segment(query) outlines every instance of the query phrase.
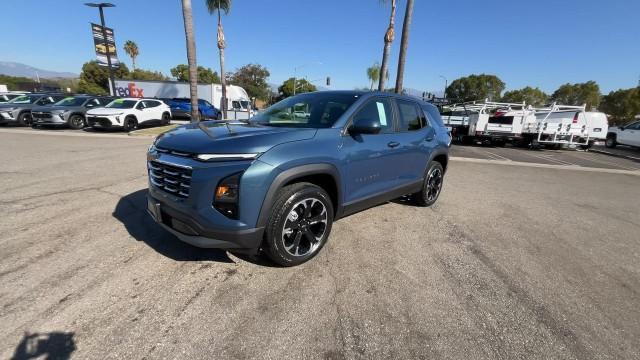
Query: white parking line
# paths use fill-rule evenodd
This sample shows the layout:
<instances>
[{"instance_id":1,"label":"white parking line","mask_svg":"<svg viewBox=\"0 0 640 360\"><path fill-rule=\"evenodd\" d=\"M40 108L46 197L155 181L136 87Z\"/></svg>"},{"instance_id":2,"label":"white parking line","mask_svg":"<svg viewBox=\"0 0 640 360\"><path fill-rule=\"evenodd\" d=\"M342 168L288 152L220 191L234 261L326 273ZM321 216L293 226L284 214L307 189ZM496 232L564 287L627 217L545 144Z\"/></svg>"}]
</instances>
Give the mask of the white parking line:
<instances>
[{"instance_id":1,"label":"white parking line","mask_svg":"<svg viewBox=\"0 0 640 360\"><path fill-rule=\"evenodd\" d=\"M487 153L492 157L497 160L512 161L512 160L508 158L497 154L486 150L483 150Z\"/></svg>"},{"instance_id":2,"label":"white parking line","mask_svg":"<svg viewBox=\"0 0 640 360\"><path fill-rule=\"evenodd\" d=\"M640 170L631 171L629 170L609 169L599 168L582 167L574 165L562 165L546 164L511 161L505 161L457 157L450 157L449 159L453 161L460 162L486 164L499 165L514 166L529 167L550 169L579 171L586 172L593 172L615 174L622 174L636 176L640 176Z\"/></svg>"},{"instance_id":3,"label":"white parking line","mask_svg":"<svg viewBox=\"0 0 640 360\"><path fill-rule=\"evenodd\" d=\"M98 133L94 133L83 131L74 132L68 131L63 131L57 130L51 131L33 130L5 128L0 128L0 133L33 135L54 136L81 137L93 137L106 138L129 139L145 139L145 137L141 137L129 136L126 134L114 134Z\"/></svg>"}]
</instances>

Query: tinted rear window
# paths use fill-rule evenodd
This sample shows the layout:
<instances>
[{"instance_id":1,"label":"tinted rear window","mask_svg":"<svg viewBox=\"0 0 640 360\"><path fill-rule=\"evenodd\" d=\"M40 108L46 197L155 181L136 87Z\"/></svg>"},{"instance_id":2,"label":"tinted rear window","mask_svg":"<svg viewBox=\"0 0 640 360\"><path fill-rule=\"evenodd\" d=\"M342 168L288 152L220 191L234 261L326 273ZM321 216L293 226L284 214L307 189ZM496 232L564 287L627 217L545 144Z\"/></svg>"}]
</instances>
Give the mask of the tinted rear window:
<instances>
[{"instance_id":1,"label":"tinted rear window","mask_svg":"<svg viewBox=\"0 0 640 360\"><path fill-rule=\"evenodd\" d=\"M492 124L512 125L513 123L514 117L512 116L493 116L489 118L488 122Z\"/></svg>"}]
</instances>

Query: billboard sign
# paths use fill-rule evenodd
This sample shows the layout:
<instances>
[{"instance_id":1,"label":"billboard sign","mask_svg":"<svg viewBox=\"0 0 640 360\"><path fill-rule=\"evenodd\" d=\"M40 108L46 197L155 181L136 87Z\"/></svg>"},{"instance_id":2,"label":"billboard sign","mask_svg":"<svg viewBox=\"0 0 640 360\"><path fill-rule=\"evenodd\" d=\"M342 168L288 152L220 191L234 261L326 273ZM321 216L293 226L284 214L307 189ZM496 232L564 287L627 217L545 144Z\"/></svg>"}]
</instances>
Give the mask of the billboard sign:
<instances>
[{"instance_id":1,"label":"billboard sign","mask_svg":"<svg viewBox=\"0 0 640 360\"><path fill-rule=\"evenodd\" d=\"M105 27L103 33L103 27L97 24L91 23L92 34L94 42L94 47L99 65L108 66L107 55L108 51L111 59L112 67L119 67L119 61L117 56L113 29ZM106 32L106 45L105 42L104 35Z\"/></svg>"}]
</instances>

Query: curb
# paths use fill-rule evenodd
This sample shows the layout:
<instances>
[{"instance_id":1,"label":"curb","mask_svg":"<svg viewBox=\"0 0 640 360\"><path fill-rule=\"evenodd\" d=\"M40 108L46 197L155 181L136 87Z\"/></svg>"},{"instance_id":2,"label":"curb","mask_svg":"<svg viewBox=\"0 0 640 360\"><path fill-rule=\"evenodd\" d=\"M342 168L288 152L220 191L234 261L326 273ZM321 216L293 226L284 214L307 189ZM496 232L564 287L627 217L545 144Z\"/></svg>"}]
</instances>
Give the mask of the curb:
<instances>
[{"instance_id":1,"label":"curb","mask_svg":"<svg viewBox=\"0 0 640 360\"><path fill-rule=\"evenodd\" d=\"M615 157L622 158L635 161L640 161L640 157L636 157L628 155L620 154L607 151L603 150L595 149L591 148L590 150L589 148L589 152L593 152L610 156Z\"/></svg>"}]
</instances>

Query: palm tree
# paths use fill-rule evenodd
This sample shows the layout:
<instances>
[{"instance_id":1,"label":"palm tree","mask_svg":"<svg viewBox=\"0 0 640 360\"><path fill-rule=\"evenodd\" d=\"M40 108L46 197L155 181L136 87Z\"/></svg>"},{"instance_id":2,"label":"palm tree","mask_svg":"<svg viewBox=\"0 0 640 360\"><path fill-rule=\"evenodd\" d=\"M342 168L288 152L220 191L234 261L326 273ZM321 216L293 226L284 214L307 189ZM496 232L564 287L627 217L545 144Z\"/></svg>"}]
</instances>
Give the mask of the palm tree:
<instances>
[{"instance_id":1,"label":"palm tree","mask_svg":"<svg viewBox=\"0 0 640 360\"><path fill-rule=\"evenodd\" d=\"M124 51L131 57L132 61L132 69L135 70L136 66L136 58L139 54L139 49L136 43L130 40L127 40L124 45Z\"/></svg>"},{"instance_id":2,"label":"palm tree","mask_svg":"<svg viewBox=\"0 0 640 360\"><path fill-rule=\"evenodd\" d=\"M377 62L367 69L367 77L369 78L370 82L370 91L373 91L374 84L379 81L380 73L380 64Z\"/></svg>"},{"instance_id":3,"label":"palm tree","mask_svg":"<svg viewBox=\"0 0 640 360\"><path fill-rule=\"evenodd\" d=\"M387 31L385 32L384 41L383 55L381 68L380 70L380 74L388 74L388 67L389 57L391 49L391 45L394 40L395 36L395 22L396 8L397 0L391 0L391 12L389 24ZM384 76L379 77L378 91L384 91L385 81L386 80ZM384 3L390 0L382 0Z\"/></svg>"},{"instance_id":4,"label":"palm tree","mask_svg":"<svg viewBox=\"0 0 640 360\"><path fill-rule=\"evenodd\" d=\"M402 93L403 89L403 81L405 62L409 39L410 26L412 21L413 7L414 0L407 0L407 4L405 14L403 25L401 41L401 46L400 50L399 59L397 71L395 91L397 93Z\"/></svg>"},{"instance_id":5,"label":"palm tree","mask_svg":"<svg viewBox=\"0 0 640 360\"><path fill-rule=\"evenodd\" d=\"M221 10L228 14L231 7L231 0L205 0L208 10L210 14L217 12L218 23L217 30L217 45L219 50L220 66L220 75L222 87L222 100L221 108L223 112L223 117L227 119L227 109L226 86L226 77L224 69L224 51L226 44L221 19Z\"/></svg>"},{"instance_id":6,"label":"palm tree","mask_svg":"<svg viewBox=\"0 0 640 360\"><path fill-rule=\"evenodd\" d=\"M197 86L198 82L197 78L197 74L196 51L194 34L193 29L193 22L191 0L182 0L182 7L185 30L187 53L189 72L190 93L191 105L191 122L195 122L199 121L198 105Z\"/></svg>"}]
</instances>

